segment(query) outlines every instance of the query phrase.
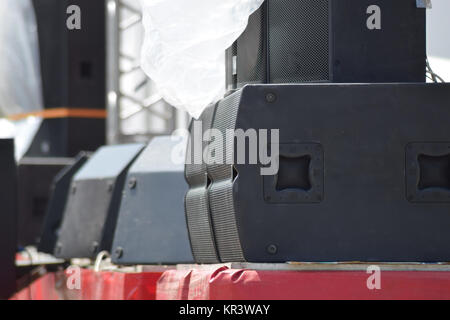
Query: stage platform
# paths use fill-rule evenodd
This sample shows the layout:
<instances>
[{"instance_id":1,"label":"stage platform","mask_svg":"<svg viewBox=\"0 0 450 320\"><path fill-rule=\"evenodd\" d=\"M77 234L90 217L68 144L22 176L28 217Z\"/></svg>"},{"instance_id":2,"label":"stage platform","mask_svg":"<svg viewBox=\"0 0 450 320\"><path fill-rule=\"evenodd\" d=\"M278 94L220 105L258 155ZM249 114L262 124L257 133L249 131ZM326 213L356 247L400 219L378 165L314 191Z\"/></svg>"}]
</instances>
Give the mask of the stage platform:
<instances>
[{"instance_id":1,"label":"stage platform","mask_svg":"<svg viewBox=\"0 0 450 320\"><path fill-rule=\"evenodd\" d=\"M355 299L359 300L402 299L420 300L425 299L450 300L450 264L379 264L379 283L375 281L372 265L358 263L336 264L300 264L228 264L201 266L195 265L166 266L146 266L107 270L96 270L92 268L80 268L78 280L72 267L63 271L46 273L15 295L12 299L19 300L185 300L300 300L321 299L330 300Z\"/></svg>"}]
</instances>

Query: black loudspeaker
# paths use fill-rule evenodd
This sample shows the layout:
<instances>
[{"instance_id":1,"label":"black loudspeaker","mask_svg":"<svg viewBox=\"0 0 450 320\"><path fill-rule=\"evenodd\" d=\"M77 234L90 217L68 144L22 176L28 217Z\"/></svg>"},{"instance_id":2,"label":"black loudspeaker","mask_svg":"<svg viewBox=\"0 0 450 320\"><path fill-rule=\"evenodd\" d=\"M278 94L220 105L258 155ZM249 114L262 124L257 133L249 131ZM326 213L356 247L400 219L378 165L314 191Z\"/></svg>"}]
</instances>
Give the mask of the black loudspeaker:
<instances>
[{"instance_id":1,"label":"black loudspeaker","mask_svg":"<svg viewBox=\"0 0 450 320\"><path fill-rule=\"evenodd\" d=\"M105 61L106 51L106 8L104 0L33 0L38 28L41 66L45 108L75 108L106 109L106 65ZM67 22L72 13L67 13L69 7L74 5L79 6L81 14L81 29L68 30Z\"/></svg>"},{"instance_id":2,"label":"black loudspeaker","mask_svg":"<svg viewBox=\"0 0 450 320\"><path fill-rule=\"evenodd\" d=\"M93 258L101 251L110 251L112 243L121 201L124 184L128 169L143 149L144 144L129 144L131 145L109 146L103 147L93 154L87 162L76 174L72 180L70 193L67 202L55 252L56 257L65 259L80 258Z\"/></svg>"},{"instance_id":3,"label":"black loudspeaker","mask_svg":"<svg viewBox=\"0 0 450 320\"><path fill-rule=\"evenodd\" d=\"M215 106L210 106L202 114L198 122L192 122L190 130L191 133L189 138L186 158L185 175L186 180L189 185L189 189L186 194L185 201L186 218L189 231L191 244L194 257L196 262L201 263L216 263L220 262L215 243L209 204L208 189L210 181L206 171L206 164L203 160L203 151L207 145L206 141L203 138L211 127L215 111Z\"/></svg>"},{"instance_id":4,"label":"black loudspeaker","mask_svg":"<svg viewBox=\"0 0 450 320\"><path fill-rule=\"evenodd\" d=\"M33 158L52 157L76 157L80 152L85 151L93 152L106 143L106 126L105 119L97 118L84 118L62 117L53 119L44 119L28 150L24 156Z\"/></svg>"},{"instance_id":5,"label":"black loudspeaker","mask_svg":"<svg viewBox=\"0 0 450 320\"><path fill-rule=\"evenodd\" d=\"M89 156L85 153L81 153L75 160L73 165L68 166L58 173L53 182L51 189L52 190L43 225L41 236L39 240L38 251L50 254L53 254L57 243L58 235L61 225L66 204L70 190L72 179L78 171L86 162Z\"/></svg>"},{"instance_id":6,"label":"black loudspeaker","mask_svg":"<svg viewBox=\"0 0 450 320\"><path fill-rule=\"evenodd\" d=\"M315 82L360 83L393 82L425 82L426 58L426 10L418 7L416 0L266 0L259 10L250 17L248 27L227 54L228 89L239 88L246 84L265 83L292 83Z\"/></svg>"},{"instance_id":7,"label":"black loudspeaker","mask_svg":"<svg viewBox=\"0 0 450 320\"><path fill-rule=\"evenodd\" d=\"M44 108L49 109L62 109L63 112L46 116L34 140L26 154L27 157L75 157L80 151L94 151L105 144L106 92L106 8L104 0L33 0L38 28L41 70L43 87ZM68 10L72 6L76 6L80 9L81 29L68 30L67 22L75 12Z\"/></svg>"},{"instance_id":8,"label":"black loudspeaker","mask_svg":"<svg viewBox=\"0 0 450 320\"><path fill-rule=\"evenodd\" d=\"M73 159L69 158L30 158L26 157L21 159L18 164L18 188L19 192L18 217L18 242L19 246L24 247L38 244L40 235L43 225L51 192L51 187L54 179L65 167L73 164Z\"/></svg>"},{"instance_id":9,"label":"black loudspeaker","mask_svg":"<svg viewBox=\"0 0 450 320\"><path fill-rule=\"evenodd\" d=\"M238 151L239 139L224 139L223 149L227 162L207 164L210 219L214 232L214 238L209 245L216 246L221 261L276 262L297 261L320 262L350 261L387 262L450 262L450 128L445 120L450 118L450 84L299 84L294 85L257 85L247 86L221 101L216 108L212 127L225 134L227 130L242 129L241 133L247 133L245 158L250 160L252 145L274 157L271 162L278 170L270 175L262 175L261 169L267 169L271 165L258 160L257 164L240 164ZM204 236L199 230L210 228L205 218L200 226L189 231L193 244ZM264 131L255 137L249 129L279 129L278 136L276 131L271 131L267 143L262 139ZM207 154L220 153L217 144L209 144ZM200 193L190 201L204 201ZM188 218L196 212L187 210Z\"/></svg>"},{"instance_id":10,"label":"black loudspeaker","mask_svg":"<svg viewBox=\"0 0 450 320\"><path fill-rule=\"evenodd\" d=\"M170 137L155 137L133 164L128 172L113 244L113 254L112 259L114 263L125 265L194 263L192 252L189 240L184 209L184 199L188 186L184 178L184 162L187 143L187 139Z\"/></svg>"},{"instance_id":11,"label":"black loudspeaker","mask_svg":"<svg viewBox=\"0 0 450 320\"><path fill-rule=\"evenodd\" d=\"M17 174L16 164L14 156L14 140L10 139L0 139L0 201L1 205L0 216L1 223L0 224L0 299L7 299L13 294L16 289L15 256L17 247Z\"/></svg>"}]
</instances>

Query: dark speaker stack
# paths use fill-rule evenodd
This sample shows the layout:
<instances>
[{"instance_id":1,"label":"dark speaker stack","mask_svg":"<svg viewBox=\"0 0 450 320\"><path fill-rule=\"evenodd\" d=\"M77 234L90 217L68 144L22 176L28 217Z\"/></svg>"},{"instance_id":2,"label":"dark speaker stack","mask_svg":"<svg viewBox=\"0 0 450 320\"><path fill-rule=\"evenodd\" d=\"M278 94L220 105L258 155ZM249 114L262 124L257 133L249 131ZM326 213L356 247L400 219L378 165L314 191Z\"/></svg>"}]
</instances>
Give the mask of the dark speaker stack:
<instances>
[{"instance_id":1,"label":"dark speaker stack","mask_svg":"<svg viewBox=\"0 0 450 320\"><path fill-rule=\"evenodd\" d=\"M61 172L55 180L53 193L47 214L39 247L40 251L53 254L57 257L66 259L83 258L94 258L103 250L111 253L113 262L122 265L149 264L177 264L194 262L188 234L184 209L184 198L188 188L184 175L184 162L187 146L187 139L180 137L155 137L148 146L136 144L102 147L90 157L82 153L75 163Z\"/></svg>"},{"instance_id":2,"label":"dark speaker stack","mask_svg":"<svg viewBox=\"0 0 450 320\"><path fill-rule=\"evenodd\" d=\"M0 299L8 299L14 292L16 288L15 255L17 251L17 173L16 164L14 156L14 141L11 139L0 139L0 203L1 203L0 218Z\"/></svg>"},{"instance_id":3,"label":"dark speaker stack","mask_svg":"<svg viewBox=\"0 0 450 320\"><path fill-rule=\"evenodd\" d=\"M250 18L248 28L228 52L228 89L239 88L246 84L257 83L291 83L314 82L362 83L387 82L425 82L426 35L425 24L425 10L417 6L417 0L267 0ZM370 17L379 13L379 20L371 21ZM379 22L380 29L373 29L372 24Z\"/></svg>"},{"instance_id":4,"label":"dark speaker stack","mask_svg":"<svg viewBox=\"0 0 450 320\"><path fill-rule=\"evenodd\" d=\"M37 20L39 36L41 65L43 80L45 104L47 108L71 107L99 109L105 107L105 42L105 1L101 0L92 1L88 0L33 0ZM67 21L74 12L67 12L69 7L74 5L79 6L81 14L80 18L81 28L72 30L67 27Z\"/></svg>"},{"instance_id":5,"label":"dark speaker stack","mask_svg":"<svg viewBox=\"0 0 450 320\"><path fill-rule=\"evenodd\" d=\"M191 145L203 146L206 156L201 165L186 164L186 175L190 188L186 197L186 213L194 257L197 263L226 262L282 262L293 261L326 262L362 261L373 262L450 262L450 130L445 120L450 117L450 86L446 84L425 84L425 10L414 0L389 1L331 0L268 0L250 18L248 28L227 53L227 83L229 89L237 89L204 113L200 120L215 135L222 133L224 144L211 142L205 148L201 134L194 138L194 124L191 129ZM244 138L225 139L229 130L244 133ZM252 145L256 147L257 164L250 164ZM263 162L260 154L273 155L271 163ZM225 157L219 162L206 160L222 153ZM239 155L242 140L245 144L245 155ZM262 174L275 164L276 172ZM261 140L267 132L267 143Z\"/></svg>"},{"instance_id":6,"label":"dark speaker stack","mask_svg":"<svg viewBox=\"0 0 450 320\"><path fill-rule=\"evenodd\" d=\"M94 111L101 111L106 109L106 65L105 61L106 51L106 8L104 0L33 0L38 28L41 70L43 86L43 93L45 109L66 109L71 110L78 109L86 110L87 117L81 113L66 116L59 115L46 118L27 154L31 157L75 157L81 150L94 151L105 143L105 116L92 116ZM74 12L67 12L69 7L75 5L80 8L81 28L72 30L67 27L67 21Z\"/></svg>"},{"instance_id":7,"label":"dark speaker stack","mask_svg":"<svg viewBox=\"0 0 450 320\"><path fill-rule=\"evenodd\" d=\"M217 105L212 127L224 133L228 129L268 129L279 129L279 141L269 141L265 147L268 154L279 146L279 171L274 175L261 175L262 163L255 165L237 163L237 139L222 148L234 151L232 164L208 164L202 172L208 177L209 219L203 219L200 225L190 229L191 242L195 243L205 236L197 230L212 228L214 236L210 243L193 252L198 262L204 262L205 250L215 246L221 262L351 261L434 262L450 261L450 133L450 128L444 120L450 117L450 86L446 84L368 84L364 85L340 84L257 85L248 86L226 98ZM199 193L188 198L190 202L203 202L204 196ZM188 220L196 212L187 210Z\"/></svg>"},{"instance_id":8,"label":"dark speaker stack","mask_svg":"<svg viewBox=\"0 0 450 320\"><path fill-rule=\"evenodd\" d=\"M425 84L425 10L414 0L389 1L385 0L269 0L250 18L249 27L227 54L228 84L232 91L222 100L206 109L198 122L192 122L188 144L167 138L156 138L146 148L142 145L113 146L101 148L73 176L55 251L57 256L64 258L94 257L100 250L110 251L116 264L156 264L242 262L284 262L293 261L326 262L362 261L369 262L450 262L450 128L445 120L450 117L450 84ZM185 168L173 162L176 149L187 150Z\"/></svg>"},{"instance_id":9,"label":"dark speaker stack","mask_svg":"<svg viewBox=\"0 0 450 320\"><path fill-rule=\"evenodd\" d=\"M44 110L38 114L43 120L29 148L19 163L19 242L21 246L34 245L42 229L44 216L47 209L53 179L68 165L72 165L77 154L82 151L94 151L105 143L106 93L106 85L105 58L106 54L105 9L105 2L101 0L92 1L88 0L33 0L39 36L40 62L43 86ZM70 30L67 26L67 20L75 13L67 10L74 5L80 7L81 29Z\"/></svg>"}]
</instances>

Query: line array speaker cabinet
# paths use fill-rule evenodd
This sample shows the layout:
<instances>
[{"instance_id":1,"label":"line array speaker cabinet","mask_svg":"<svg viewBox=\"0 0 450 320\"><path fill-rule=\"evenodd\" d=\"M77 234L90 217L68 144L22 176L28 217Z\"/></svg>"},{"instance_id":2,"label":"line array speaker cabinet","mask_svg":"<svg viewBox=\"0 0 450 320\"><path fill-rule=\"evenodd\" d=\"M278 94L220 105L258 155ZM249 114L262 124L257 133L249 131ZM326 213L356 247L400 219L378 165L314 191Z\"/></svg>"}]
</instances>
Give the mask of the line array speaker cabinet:
<instances>
[{"instance_id":1,"label":"line array speaker cabinet","mask_svg":"<svg viewBox=\"0 0 450 320\"><path fill-rule=\"evenodd\" d=\"M403 262L450 262L450 136L450 128L446 120L450 118L450 84L295 84L289 85L255 85L247 86L218 103L211 126L223 133L228 129L242 129L245 133L250 129L279 129L279 142L274 131L267 144L259 147L269 153L279 149L279 171L273 175L261 175L262 164L241 164L237 162L237 139L224 143L223 150L232 150L231 161L223 164L208 164L202 174L208 174L209 219L198 220L198 228L190 228L191 243L205 239L202 230L208 230L211 222L214 237L210 241L208 248L216 247L220 261L276 262L297 261L325 262L336 261ZM194 192L197 185L205 186L202 180L197 184L190 183L191 202L203 203L204 194ZM187 208L188 219L195 219L196 211ZM210 143L207 154L214 152ZM247 147L246 159L251 155ZM253 138L248 133L247 143Z\"/></svg>"},{"instance_id":2,"label":"line array speaker cabinet","mask_svg":"<svg viewBox=\"0 0 450 320\"><path fill-rule=\"evenodd\" d=\"M83 152L79 154L77 158L74 160L74 164L66 167L55 177L51 189L51 194L47 209L42 231L38 247L38 251L50 254L53 254L57 243L58 235L62 222L66 204L70 190L72 179L81 167L85 164L88 159L88 154Z\"/></svg>"},{"instance_id":3,"label":"line array speaker cabinet","mask_svg":"<svg viewBox=\"0 0 450 320\"><path fill-rule=\"evenodd\" d=\"M110 251L112 243L120 206L124 184L128 169L144 148L144 144L130 144L117 146L105 146L96 151L82 168L77 172L72 181L71 190L67 202L55 252L56 257L67 259L78 258L93 258L102 250Z\"/></svg>"},{"instance_id":4,"label":"line array speaker cabinet","mask_svg":"<svg viewBox=\"0 0 450 320\"><path fill-rule=\"evenodd\" d=\"M425 82L426 58L426 10L418 7L416 0L266 0L259 10L250 17L248 27L227 54L228 84L230 89L253 83L291 83L314 82L363 83L388 82Z\"/></svg>"},{"instance_id":5,"label":"line array speaker cabinet","mask_svg":"<svg viewBox=\"0 0 450 320\"><path fill-rule=\"evenodd\" d=\"M13 294L16 289L15 257L17 246L17 172L14 154L14 140L10 139L0 139L0 201L1 205L0 216L1 223L0 224L0 299L8 299Z\"/></svg>"},{"instance_id":6,"label":"line array speaker cabinet","mask_svg":"<svg viewBox=\"0 0 450 320\"><path fill-rule=\"evenodd\" d=\"M106 110L106 104L106 21L105 17L106 9L105 0L33 0L38 28L41 70L43 86L44 108L49 109L61 108L76 109L87 109ZM74 157L81 151L94 151L106 143L105 116L83 116L79 115L69 117L63 116L44 120L32 144L27 152L26 157ZM69 30L66 23L70 16L66 11L72 4L79 7L81 11L81 29Z\"/></svg>"},{"instance_id":7,"label":"line array speaker cabinet","mask_svg":"<svg viewBox=\"0 0 450 320\"><path fill-rule=\"evenodd\" d=\"M38 28L41 65L44 93L45 108L59 108L64 107L75 108L106 109L106 65L105 61L106 51L105 20L106 8L104 0L33 0ZM69 30L66 23L69 16L67 9L72 5L77 5L81 11L81 29Z\"/></svg>"},{"instance_id":8,"label":"line array speaker cabinet","mask_svg":"<svg viewBox=\"0 0 450 320\"><path fill-rule=\"evenodd\" d=\"M170 137L155 137L130 168L123 193L120 211L114 239L112 261L118 264L132 265L139 264L169 264L194 263L186 225L186 219L184 211L184 199L188 186L184 178L184 160L187 144L187 139Z\"/></svg>"}]
</instances>

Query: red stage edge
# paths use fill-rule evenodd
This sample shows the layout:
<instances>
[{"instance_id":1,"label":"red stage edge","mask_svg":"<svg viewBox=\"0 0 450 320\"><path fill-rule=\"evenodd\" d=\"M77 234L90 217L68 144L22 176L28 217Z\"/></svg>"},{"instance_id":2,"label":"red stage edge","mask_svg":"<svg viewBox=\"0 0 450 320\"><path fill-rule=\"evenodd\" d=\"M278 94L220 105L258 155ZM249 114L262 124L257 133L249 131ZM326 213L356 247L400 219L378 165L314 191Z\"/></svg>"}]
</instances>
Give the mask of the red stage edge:
<instances>
[{"instance_id":1,"label":"red stage edge","mask_svg":"<svg viewBox=\"0 0 450 320\"><path fill-rule=\"evenodd\" d=\"M90 269L81 269L79 280L76 273L68 271L56 273L48 273L32 283L29 287L22 290L12 297L12 300L155 300L156 296L156 284L163 272L123 273L125 272L112 272L108 271L96 272Z\"/></svg>"},{"instance_id":2,"label":"red stage edge","mask_svg":"<svg viewBox=\"0 0 450 320\"><path fill-rule=\"evenodd\" d=\"M281 268L275 267L270 270L261 269L229 264L212 266L183 266L159 272L151 272L131 273L115 271L103 271L97 272L91 269L80 269L78 283L69 269L64 272L46 274L15 295L12 300L224 300L399 300L450 300L450 265L414 266L409 265L400 267L394 265L380 266L378 288L374 287L374 273L367 271L368 265L307 265Z\"/></svg>"}]
</instances>

